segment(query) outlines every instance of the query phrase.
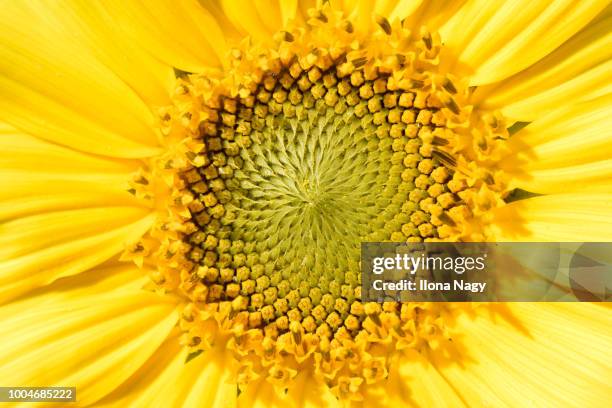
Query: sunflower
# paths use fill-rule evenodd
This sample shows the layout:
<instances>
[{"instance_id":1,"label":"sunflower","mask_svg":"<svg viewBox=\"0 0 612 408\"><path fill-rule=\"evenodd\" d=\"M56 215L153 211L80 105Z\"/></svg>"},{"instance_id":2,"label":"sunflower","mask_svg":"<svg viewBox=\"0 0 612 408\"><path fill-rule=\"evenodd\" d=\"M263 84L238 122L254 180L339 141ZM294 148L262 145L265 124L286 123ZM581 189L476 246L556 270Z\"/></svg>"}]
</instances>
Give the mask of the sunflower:
<instances>
[{"instance_id":1,"label":"sunflower","mask_svg":"<svg viewBox=\"0 0 612 408\"><path fill-rule=\"evenodd\" d=\"M540 304L361 303L359 264L360 241L609 241L612 237L611 9L607 1L472 0L428 1L117 1L65 1L4 2L1 14L0 191L0 384L4 386L76 386L79 406L526 406L605 406L610 399L610 310L598 304Z\"/></svg>"}]
</instances>

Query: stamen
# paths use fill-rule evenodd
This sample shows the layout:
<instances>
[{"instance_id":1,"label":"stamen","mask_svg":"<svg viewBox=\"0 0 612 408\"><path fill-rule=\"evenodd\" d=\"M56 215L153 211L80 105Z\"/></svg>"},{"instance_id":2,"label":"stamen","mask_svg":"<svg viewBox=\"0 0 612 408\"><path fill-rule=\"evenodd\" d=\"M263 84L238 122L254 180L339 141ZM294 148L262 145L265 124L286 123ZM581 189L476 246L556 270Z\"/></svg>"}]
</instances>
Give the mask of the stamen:
<instances>
[{"instance_id":1,"label":"stamen","mask_svg":"<svg viewBox=\"0 0 612 408\"><path fill-rule=\"evenodd\" d=\"M378 15L375 18L375 19L377 23L383 30L387 35L391 35L392 31L392 30L391 26L389 22L385 17Z\"/></svg>"}]
</instances>

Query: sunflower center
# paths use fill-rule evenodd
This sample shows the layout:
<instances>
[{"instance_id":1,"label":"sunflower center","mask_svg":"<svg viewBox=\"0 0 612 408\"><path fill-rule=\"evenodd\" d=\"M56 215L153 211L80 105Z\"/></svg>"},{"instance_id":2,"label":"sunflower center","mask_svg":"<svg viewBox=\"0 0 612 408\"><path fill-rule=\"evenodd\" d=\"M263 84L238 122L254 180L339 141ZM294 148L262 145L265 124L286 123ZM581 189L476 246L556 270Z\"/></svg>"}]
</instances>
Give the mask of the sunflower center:
<instances>
[{"instance_id":1,"label":"sunflower center","mask_svg":"<svg viewBox=\"0 0 612 408\"><path fill-rule=\"evenodd\" d=\"M442 309L433 305L361 303L359 261L361 241L411 241L474 238L469 221L498 197L486 187L496 183L495 177L474 167L479 158L494 148L495 129L470 114L468 91L437 70L439 43L426 31L416 38L401 27L381 19L379 31L361 38L341 16L315 9L308 29L279 33L275 49L245 48L232 52L229 70L222 75L189 75L178 78L174 105L162 111L162 129L173 149L154 166L159 179L172 179L167 218L150 234L155 244L141 243L140 253L154 253L158 269L153 278L157 285L186 297L190 302L183 312L183 328L189 345L199 350L215 340L211 324L231 338L229 345L241 358L244 382L267 371L271 382L282 384L296 374L291 367L308 363L340 396L356 394L362 381L371 382L386 377L386 364L380 349L423 348L438 341L443 332ZM468 136L471 127L483 129L479 138Z\"/></svg>"},{"instance_id":2,"label":"sunflower center","mask_svg":"<svg viewBox=\"0 0 612 408\"><path fill-rule=\"evenodd\" d=\"M444 128L445 120L433 99L421 98L415 107L416 95L412 89L387 89L391 76L374 71L367 76L359 69L343 75L340 67L347 63L347 56L341 56L325 70L315 65L305 70L295 62L275 72L265 72L250 94L238 98L226 96L209 106L210 118L199 125L203 147L199 154L199 165L184 172L184 178L194 198L189 207L195 229L183 239L191 247L187 257L198 265L195 274L205 283L207 301L232 300L234 312L248 311L250 327L258 327L273 324L282 330L290 330L286 311L293 311L293 321L306 323L305 331L335 332L349 319L348 335L356 335L363 316L349 310L359 297L359 248L362 241L414 240L440 237L437 227L445 224L439 217L457 201L445 183L452 172L437 158L432 134Z\"/></svg>"},{"instance_id":3,"label":"sunflower center","mask_svg":"<svg viewBox=\"0 0 612 408\"><path fill-rule=\"evenodd\" d=\"M233 198L226 207L232 239L253 242L256 252L271 260L289 279L298 272L304 278L310 275L325 276L334 268L348 268L348 263L358 260L359 240L379 229L370 222L382 213L387 220L394 215L387 210L389 201L396 193L400 181L401 163L398 155L395 166L391 163L393 150L375 135L377 126L372 123L372 114L368 112L360 119L355 116L355 109L339 98L315 97L312 91L302 92L298 85L291 85L288 92L293 98L281 112L276 102L258 103L255 107L255 119L238 119L237 127L256 126L248 147L244 146L240 152L239 168L234 171L233 182L227 184ZM336 76L328 73L326 88L322 79L310 86L328 95L337 95ZM272 92L280 101L286 91L280 83ZM266 100L267 90L259 90L257 100Z\"/></svg>"}]
</instances>

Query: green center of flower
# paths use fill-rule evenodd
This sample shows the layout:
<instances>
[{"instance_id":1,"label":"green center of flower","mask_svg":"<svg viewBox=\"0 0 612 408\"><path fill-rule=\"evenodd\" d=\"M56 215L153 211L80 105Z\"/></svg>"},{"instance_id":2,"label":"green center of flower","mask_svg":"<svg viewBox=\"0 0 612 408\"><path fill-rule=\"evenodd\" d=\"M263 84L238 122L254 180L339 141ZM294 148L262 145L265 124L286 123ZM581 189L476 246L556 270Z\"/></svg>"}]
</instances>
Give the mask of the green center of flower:
<instances>
[{"instance_id":1,"label":"green center of flower","mask_svg":"<svg viewBox=\"0 0 612 408\"><path fill-rule=\"evenodd\" d=\"M392 146L376 136L370 112L361 120L355 116L354 109L338 102L338 108L327 105L321 98L319 104L309 92L306 99L288 108L297 111L289 117L283 112L275 114L262 108L255 108L261 115L261 131L255 135L251 146L242 149L240 155L242 167L234 172L234 183L227 183L233 199L227 207L227 218L237 218L229 224L232 228L232 239L255 243L255 251L272 260L289 277L299 272L304 279L311 274L327 276L334 268L348 269L349 262L358 259L359 242L378 231L377 239L390 239L384 227L400 210L400 204L406 200L408 191L398 192L402 167L400 155L396 155L394 165ZM390 207L392 199L397 203ZM332 93L337 87L331 86Z\"/></svg>"},{"instance_id":2,"label":"green center of flower","mask_svg":"<svg viewBox=\"0 0 612 408\"><path fill-rule=\"evenodd\" d=\"M451 172L435 155L432 133L444 123L437 107L427 105L426 99L415 104L415 92L387 89L388 76L378 74L366 79L361 71L340 77L336 65L325 71L313 66L310 70L287 69L277 74L267 73L250 98L223 98L209 120L200 125L205 148L200 167L185 172L185 179L196 199L192 214L198 229L184 239L192 247L188 257L199 265L196 273L208 286L207 300L212 301L237 299L233 308L257 313L251 319L252 326L276 321L278 328L289 330L285 311L293 310L298 321L306 320L310 332L326 321L334 332L349 316L351 303L359 299L359 259L361 242L419 240L439 237L436 226L445 225L438 216L456 201L445 182ZM358 330L361 315L352 315L350 331Z\"/></svg>"}]
</instances>

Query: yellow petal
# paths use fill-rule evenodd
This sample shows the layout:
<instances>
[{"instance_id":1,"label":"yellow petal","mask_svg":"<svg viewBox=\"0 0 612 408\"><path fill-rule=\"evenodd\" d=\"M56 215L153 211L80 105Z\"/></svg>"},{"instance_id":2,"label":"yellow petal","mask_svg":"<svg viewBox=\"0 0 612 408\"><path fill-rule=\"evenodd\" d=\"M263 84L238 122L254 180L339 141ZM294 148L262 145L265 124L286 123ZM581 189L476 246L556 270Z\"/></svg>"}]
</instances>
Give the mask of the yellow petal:
<instances>
[{"instance_id":1,"label":"yellow petal","mask_svg":"<svg viewBox=\"0 0 612 408\"><path fill-rule=\"evenodd\" d=\"M536 64L500 83L478 89L475 95L484 109L500 109L507 118L520 121L532 121L553 108L594 98L612 92L612 67L609 62L612 57L612 33L609 28L612 23L612 15L586 27L586 28Z\"/></svg>"},{"instance_id":2,"label":"yellow petal","mask_svg":"<svg viewBox=\"0 0 612 408\"><path fill-rule=\"evenodd\" d=\"M163 0L140 1L136 0L125 1L121 0L105 1L102 6L104 10L123 32L166 64L190 72L199 72L211 68L220 67L228 49L223 31L216 20L208 10L201 6L197 0L181 0L177 1Z\"/></svg>"},{"instance_id":3,"label":"yellow petal","mask_svg":"<svg viewBox=\"0 0 612 408\"><path fill-rule=\"evenodd\" d=\"M54 14L49 15L38 3L13 2L5 4L0 23L0 87L4 96L0 101L0 118L16 127L36 136L81 150L106 155L122 157L142 157L156 153L157 135L153 128L154 118L149 108L129 86L109 68L101 63L80 40L74 40L74 34Z\"/></svg>"},{"instance_id":4,"label":"yellow petal","mask_svg":"<svg viewBox=\"0 0 612 408\"><path fill-rule=\"evenodd\" d=\"M282 22L282 26L286 26L289 21L296 19L298 12L298 0L280 0L279 4L280 8L280 14Z\"/></svg>"},{"instance_id":5,"label":"yellow petal","mask_svg":"<svg viewBox=\"0 0 612 408\"><path fill-rule=\"evenodd\" d=\"M249 407L258 408L268 408L266 407L278 408L290 406L293 401L286 397L284 398L278 395L272 384L264 379L248 385L245 391L240 394L238 398L238 408L245 408ZM304 406L308 406L308 403L304 403Z\"/></svg>"},{"instance_id":6,"label":"yellow petal","mask_svg":"<svg viewBox=\"0 0 612 408\"><path fill-rule=\"evenodd\" d=\"M448 40L448 45L458 52L459 60L474 71L471 77L471 85L483 85L504 79L528 67L546 56L586 25L607 5L607 1L578 2L571 0L539 1L523 0L508 2L491 2L482 0L469 1L463 10L442 29L443 38Z\"/></svg>"},{"instance_id":7,"label":"yellow petal","mask_svg":"<svg viewBox=\"0 0 612 408\"><path fill-rule=\"evenodd\" d=\"M375 2L367 0L357 0L352 6L353 13L354 14L350 15L356 30L363 32L368 32L371 28L374 21L375 6Z\"/></svg>"},{"instance_id":8,"label":"yellow petal","mask_svg":"<svg viewBox=\"0 0 612 408\"><path fill-rule=\"evenodd\" d=\"M609 111L612 101L612 94L580 104L563 107L528 125L512 137L510 141L511 150L530 156L535 153L533 168L545 168L554 163L583 163L611 157L611 145L610 141L612 120Z\"/></svg>"},{"instance_id":9,"label":"yellow petal","mask_svg":"<svg viewBox=\"0 0 612 408\"><path fill-rule=\"evenodd\" d=\"M58 244L70 242L77 239L85 234L92 233L96 234L124 226L148 213L137 207L100 207L98 208L77 209L68 211L52 212L25 217L6 222L0 225L0 259L4 260L19 257Z\"/></svg>"},{"instance_id":10,"label":"yellow petal","mask_svg":"<svg viewBox=\"0 0 612 408\"><path fill-rule=\"evenodd\" d=\"M367 388L364 401L366 406L405 406L442 407L461 407L465 405L458 394L437 369L426 357L415 350L411 350L397 356L391 363L388 379L376 386Z\"/></svg>"},{"instance_id":11,"label":"yellow petal","mask_svg":"<svg viewBox=\"0 0 612 408\"><path fill-rule=\"evenodd\" d=\"M227 364L229 357L222 344L187 361L189 350L179 345L179 336L176 332L175 335L169 338L158 348L150 359L120 387L96 405L102 407L194 407L199 406L215 408L235 407L237 391L236 385L232 380L232 372Z\"/></svg>"},{"instance_id":12,"label":"yellow petal","mask_svg":"<svg viewBox=\"0 0 612 408\"><path fill-rule=\"evenodd\" d=\"M423 4L423 0L378 0L373 2L373 12L377 15L385 17L391 22L395 20L402 20L413 14L418 7ZM349 9L351 6L351 2L347 1Z\"/></svg>"},{"instance_id":13,"label":"yellow petal","mask_svg":"<svg viewBox=\"0 0 612 408\"><path fill-rule=\"evenodd\" d=\"M46 285L62 277L78 274L107 260L124 249L127 244L136 242L151 226L155 216L147 210L134 207L121 208L93 209L77 210L32 216L12 223L3 224L3 240L10 241L12 236L15 240L15 244L7 249L0 261L0 303L38 287ZM83 220L88 214L97 215L97 221L90 222ZM51 237L44 236L48 234L58 234L60 240L55 243ZM18 232L19 224L23 224L29 229L24 232ZM82 224L91 228L81 231L78 224ZM106 223L115 224L108 229Z\"/></svg>"},{"instance_id":14,"label":"yellow petal","mask_svg":"<svg viewBox=\"0 0 612 408\"><path fill-rule=\"evenodd\" d=\"M536 193L550 194L574 192L607 192L612 191L612 159L608 159L577 165L561 166L552 168L529 170L528 176L521 180L513 180L512 185L517 188Z\"/></svg>"},{"instance_id":15,"label":"yellow petal","mask_svg":"<svg viewBox=\"0 0 612 408\"><path fill-rule=\"evenodd\" d=\"M508 37L516 31L516 27L523 27L528 20L542 11L545 7L545 2L521 0L512 2L497 2L482 0L468 0L440 29L440 34L445 45L458 57L470 46L479 35L489 35L491 40L496 39L494 30L499 29L504 30L497 35L502 38ZM508 13L514 13L517 18L515 24L500 25L500 21L508 19ZM472 70L464 73L473 73L475 66L467 66Z\"/></svg>"},{"instance_id":16,"label":"yellow petal","mask_svg":"<svg viewBox=\"0 0 612 408\"><path fill-rule=\"evenodd\" d=\"M561 108L528 125L511 138L509 146L515 153L503 161L500 166L513 176L512 186L539 193L550 193L574 191L587 191L593 188L601 189L601 184L608 184L612 178L610 159L612 155L612 118L608 112L612 103L612 96L608 95L594 100Z\"/></svg>"},{"instance_id":17,"label":"yellow petal","mask_svg":"<svg viewBox=\"0 0 612 408\"><path fill-rule=\"evenodd\" d=\"M543 241L576 242L590 241L597 242L606 242L612 240L612 193L584 193L582 194L559 194L535 197L513 202L495 211L494 218L493 232L497 241L530 241L534 242Z\"/></svg>"},{"instance_id":18,"label":"yellow petal","mask_svg":"<svg viewBox=\"0 0 612 408\"><path fill-rule=\"evenodd\" d=\"M110 261L104 264L79 274L58 279L50 284L31 291L19 298L1 306L2 314L8 316L16 314L25 310L46 305L52 305L60 301L73 301L104 293L126 292L133 293L140 290L150 281L148 269L142 270L131 262Z\"/></svg>"},{"instance_id":19,"label":"yellow petal","mask_svg":"<svg viewBox=\"0 0 612 408\"><path fill-rule=\"evenodd\" d=\"M495 319L485 314L469 317L465 314L457 317L457 333L453 340L461 345L462 364L449 363L434 354L433 358L440 371L465 402L467 406L580 406L587 407L606 406L610 396L609 379L611 374L612 360L609 352L612 318L609 309L592 304L538 303L511 303L497 306Z\"/></svg>"},{"instance_id":20,"label":"yellow petal","mask_svg":"<svg viewBox=\"0 0 612 408\"><path fill-rule=\"evenodd\" d=\"M231 22L235 26L245 35L252 37L257 41L269 42L273 33L276 31L273 26L267 26L258 12L258 5L261 6L261 1L259 4L252 2L247 2L236 0L222 0L221 3L224 12ZM269 12L280 16L280 9L278 4L270 6L277 8ZM269 21L269 24L280 24L280 20L277 18L275 23ZM277 25L277 29L282 28Z\"/></svg>"},{"instance_id":21,"label":"yellow petal","mask_svg":"<svg viewBox=\"0 0 612 408\"><path fill-rule=\"evenodd\" d=\"M0 125L0 166L4 169L26 170L30 172L64 174L110 173L115 174L130 174L139 168L141 162L120 159L106 158L80 152L55 144L34 137L20 132L15 129L5 125Z\"/></svg>"},{"instance_id":22,"label":"yellow petal","mask_svg":"<svg viewBox=\"0 0 612 408\"><path fill-rule=\"evenodd\" d=\"M140 166L139 162L104 158L79 152L26 135L6 126L0 125L0 182L3 187L0 191L0 222L11 218L45 212L96 206L131 205L139 205L127 191L130 175Z\"/></svg>"},{"instance_id":23,"label":"yellow petal","mask_svg":"<svg viewBox=\"0 0 612 408\"><path fill-rule=\"evenodd\" d=\"M258 14L266 28L272 32L278 31L282 26L283 24L280 7L281 6L280 1L276 0L254 0L253 4L256 9Z\"/></svg>"},{"instance_id":24,"label":"yellow petal","mask_svg":"<svg viewBox=\"0 0 612 408\"><path fill-rule=\"evenodd\" d=\"M0 355L0 383L18 386L76 386L78 400L81 405L92 404L119 386L145 363L167 337L177 320L176 307L171 298L137 290L132 291L91 294L75 299L58 299L41 307L34 307L9 315L0 310L0 326L5 334L0 340L0 346L4 352Z\"/></svg>"},{"instance_id":25,"label":"yellow petal","mask_svg":"<svg viewBox=\"0 0 612 408\"><path fill-rule=\"evenodd\" d=\"M80 273L106 260L123 249L124 244L140 237L151 224L153 220L149 210L141 207L126 190L129 174L138 166L137 162L103 158L78 152L22 134L3 124L0 128L0 178L3 188L0 192L0 240L0 298L4 301L50 283L60 278Z\"/></svg>"},{"instance_id":26,"label":"yellow petal","mask_svg":"<svg viewBox=\"0 0 612 408\"><path fill-rule=\"evenodd\" d=\"M433 407L463 406L464 405L459 395L440 373L436 367L434 366L422 356L415 352L404 357L407 360L400 366L400 375L403 384L410 384L410 400L418 403L424 406ZM401 382L397 387L402 387Z\"/></svg>"},{"instance_id":27,"label":"yellow petal","mask_svg":"<svg viewBox=\"0 0 612 408\"><path fill-rule=\"evenodd\" d=\"M0 170L0 181L5 187L0 192L0 221L45 212L83 208L119 205L137 206L136 200L125 191L125 176L97 175L70 178L64 175L44 174L34 174L24 171L6 171Z\"/></svg>"},{"instance_id":28,"label":"yellow petal","mask_svg":"<svg viewBox=\"0 0 612 408\"><path fill-rule=\"evenodd\" d=\"M126 83L150 106L164 106L170 104L169 93L174 83L174 74L172 66L164 63L142 48L135 42L125 36L116 23L99 2L86 2L70 0L66 0L56 3L46 3L45 14L53 14L58 16L63 26L78 34L74 36L75 40L82 41L85 46L89 48L102 63L108 67Z\"/></svg>"},{"instance_id":29,"label":"yellow petal","mask_svg":"<svg viewBox=\"0 0 612 408\"><path fill-rule=\"evenodd\" d=\"M266 378L261 378L250 383L245 387L243 387L237 401L239 408L268 408L266 407L283 408L293 407L307 408L328 407L333 408L342 406L338 400L332 393L329 387L313 377L312 371L303 367L297 370L297 375L290 383L286 392L276 389Z\"/></svg>"},{"instance_id":30,"label":"yellow petal","mask_svg":"<svg viewBox=\"0 0 612 408\"><path fill-rule=\"evenodd\" d=\"M405 20L407 26L418 27L424 26L431 31L437 31L451 18L456 14L461 7L465 4L467 0L430 0L426 1L416 0L399 0L395 9L391 14L391 20L396 18Z\"/></svg>"}]
</instances>

